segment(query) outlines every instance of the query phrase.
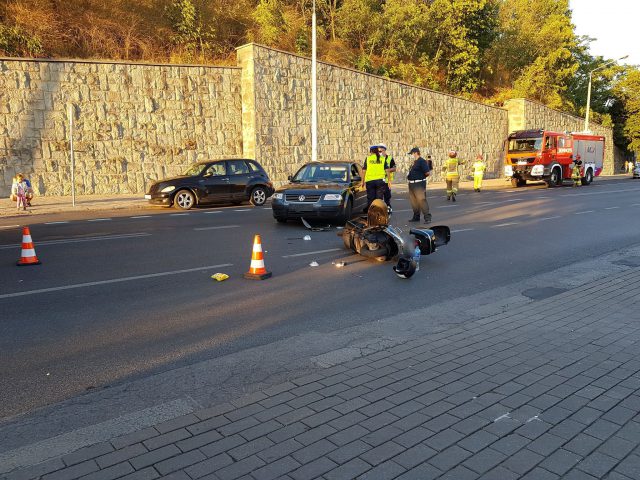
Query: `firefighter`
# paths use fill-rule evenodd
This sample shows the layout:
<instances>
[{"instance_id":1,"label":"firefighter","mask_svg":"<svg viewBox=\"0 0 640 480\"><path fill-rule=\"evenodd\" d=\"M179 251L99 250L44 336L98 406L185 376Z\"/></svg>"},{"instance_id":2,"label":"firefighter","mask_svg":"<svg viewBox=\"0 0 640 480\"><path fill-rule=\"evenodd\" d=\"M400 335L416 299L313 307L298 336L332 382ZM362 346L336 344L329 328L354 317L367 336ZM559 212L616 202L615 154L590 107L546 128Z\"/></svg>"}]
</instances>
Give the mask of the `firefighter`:
<instances>
[{"instance_id":1,"label":"firefighter","mask_svg":"<svg viewBox=\"0 0 640 480\"><path fill-rule=\"evenodd\" d=\"M459 166L464 164L464 161L459 160L457 157L457 151L453 150L448 152L448 157L442 169L445 174L445 178L447 187L447 200L450 200L456 203L456 196L458 191L459 181Z\"/></svg>"},{"instance_id":2,"label":"firefighter","mask_svg":"<svg viewBox=\"0 0 640 480\"><path fill-rule=\"evenodd\" d=\"M386 180L389 175L389 165L385 157L381 157L377 146L370 146L370 154L366 159L363 168L363 175L362 186L366 188L367 196L367 203L365 211L367 211L372 202L376 199L380 199L384 200L386 189Z\"/></svg>"},{"instance_id":3,"label":"firefighter","mask_svg":"<svg viewBox=\"0 0 640 480\"><path fill-rule=\"evenodd\" d=\"M580 155L578 155L575 160L574 163L572 170L572 179L574 183L572 186L577 187L581 185L581 176L580 167L582 164L580 157Z\"/></svg>"},{"instance_id":4,"label":"firefighter","mask_svg":"<svg viewBox=\"0 0 640 480\"><path fill-rule=\"evenodd\" d=\"M391 185L394 178L394 173L396 170L396 166L394 158L386 153L387 151L387 146L381 142L378 146L378 152L382 158L383 156L388 163L389 169L389 174L388 179L385 179L386 183L385 193L384 196L384 200L388 207L389 214L391 214L392 210L390 202L391 200Z\"/></svg>"},{"instance_id":5,"label":"firefighter","mask_svg":"<svg viewBox=\"0 0 640 480\"><path fill-rule=\"evenodd\" d=\"M480 192L482 185L483 176L486 169L486 165L483 161L483 157L480 153L476 156L476 160L473 165L474 185L474 191Z\"/></svg>"}]
</instances>

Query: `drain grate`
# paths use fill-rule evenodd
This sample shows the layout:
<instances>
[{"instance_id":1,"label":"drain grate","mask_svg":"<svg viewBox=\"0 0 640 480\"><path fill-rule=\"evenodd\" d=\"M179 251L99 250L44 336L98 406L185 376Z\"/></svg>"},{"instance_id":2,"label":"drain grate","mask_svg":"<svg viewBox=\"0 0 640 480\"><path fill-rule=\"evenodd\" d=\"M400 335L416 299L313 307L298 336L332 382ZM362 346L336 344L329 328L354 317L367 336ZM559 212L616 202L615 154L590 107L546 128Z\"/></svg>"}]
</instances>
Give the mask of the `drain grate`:
<instances>
[{"instance_id":1,"label":"drain grate","mask_svg":"<svg viewBox=\"0 0 640 480\"><path fill-rule=\"evenodd\" d=\"M528 289L522 292L522 296L523 295L534 300L540 300L555 296L569 290L567 289L553 287L537 287Z\"/></svg>"}]
</instances>

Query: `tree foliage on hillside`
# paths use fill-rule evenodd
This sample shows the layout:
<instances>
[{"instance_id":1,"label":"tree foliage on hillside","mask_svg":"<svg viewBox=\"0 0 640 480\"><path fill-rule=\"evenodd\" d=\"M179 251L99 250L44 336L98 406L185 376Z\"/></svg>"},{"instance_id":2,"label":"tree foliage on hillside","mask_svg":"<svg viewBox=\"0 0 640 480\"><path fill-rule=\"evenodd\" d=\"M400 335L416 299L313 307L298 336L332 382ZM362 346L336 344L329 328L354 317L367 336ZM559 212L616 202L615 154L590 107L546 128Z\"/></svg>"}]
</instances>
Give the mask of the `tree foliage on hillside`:
<instances>
[{"instance_id":1,"label":"tree foliage on hillside","mask_svg":"<svg viewBox=\"0 0 640 480\"><path fill-rule=\"evenodd\" d=\"M579 115L584 113L589 72L608 61L588 54L589 38L576 36L568 0L390 0L317 0L319 55L323 60L431 88L495 103L514 97L524 97ZM234 48L250 41L305 55L310 53L311 0L4 0L0 5L0 55L16 56L65 57L195 63L234 63ZM593 83L592 107L595 119L615 126L618 142L637 148L637 141L633 141L635 107L629 91L634 91L637 69L625 74L617 67L600 70Z\"/></svg>"}]
</instances>

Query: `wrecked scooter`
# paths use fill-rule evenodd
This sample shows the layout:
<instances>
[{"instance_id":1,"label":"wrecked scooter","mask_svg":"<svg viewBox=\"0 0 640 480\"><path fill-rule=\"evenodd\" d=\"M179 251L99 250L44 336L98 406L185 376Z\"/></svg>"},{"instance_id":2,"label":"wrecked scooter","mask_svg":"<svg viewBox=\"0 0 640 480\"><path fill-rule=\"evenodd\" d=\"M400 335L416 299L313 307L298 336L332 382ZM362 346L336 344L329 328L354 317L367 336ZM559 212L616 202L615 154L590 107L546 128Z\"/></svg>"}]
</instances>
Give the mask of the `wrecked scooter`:
<instances>
[{"instance_id":1,"label":"wrecked scooter","mask_svg":"<svg viewBox=\"0 0 640 480\"><path fill-rule=\"evenodd\" d=\"M375 199L369 208L366 216L348 221L345 225L342 236L345 247L364 257L385 261L397 258L398 262L393 269L400 278L410 278L415 273L417 265L413 257L415 246L419 247L421 255L431 255L438 247L448 244L451 236L449 226L435 226L427 228L411 228L409 233L415 241L406 240L399 229L389 225L389 216L387 207L383 200Z\"/></svg>"}]
</instances>

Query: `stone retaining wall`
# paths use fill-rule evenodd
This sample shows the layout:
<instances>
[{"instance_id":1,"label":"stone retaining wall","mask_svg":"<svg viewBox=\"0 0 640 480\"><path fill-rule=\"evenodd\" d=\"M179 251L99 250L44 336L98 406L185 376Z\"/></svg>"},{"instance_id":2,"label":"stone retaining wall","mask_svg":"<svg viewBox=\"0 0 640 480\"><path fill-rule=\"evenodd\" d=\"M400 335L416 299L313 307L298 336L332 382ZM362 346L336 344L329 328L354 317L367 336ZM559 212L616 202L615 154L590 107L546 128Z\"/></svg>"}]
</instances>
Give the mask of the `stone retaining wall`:
<instances>
[{"instance_id":1,"label":"stone retaining wall","mask_svg":"<svg viewBox=\"0 0 640 480\"><path fill-rule=\"evenodd\" d=\"M77 194L143 193L151 181L178 173L194 162L213 158L245 156L262 162L275 184L280 184L302 164L311 160L310 106L310 59L249 43L237 50L238 67L130 64L114 62L62 61L0 59L0 195L7 195L15 172L26 172L39 195L70 194L69 108L71 104L75 123L76 180ZM581 119L523 99L509 100L502 109L329 64L318 63L318 160L364 160L370 144L385 142L398 164L398 181L403 179L412 160L405 154L413 145L433 154L436 168L434 181L441 178L440 166L450 148L458 151L460 157L468 162L463 173L468 174L475 155L482 152L488 165L487 178L502 177L504 156L503 145L509 130L539 128L574 131L583 128ZM592 123L593 131L608 138L604 173L614 172L614 156L611 129Z\"/></svg>"},{"instance_id":2,"label":"stone retaining wall","mask_svg":"<svg viewBox=\"0 0 640 480\"><path fill-rule=\"evenodd\" d=\"M241 126L240 72L239 68L191 66L0 59L0 195L8 195L12 178L16 172L26 172L38 194L58 195L70 193L69 108L71 104L75 123L74 136L77 194L142 193L150 181L180 172L193 162L217 157L242 155Z\"/></svg>"},{"instance_id":3,"label":"stone retaining wall","mask_svg":"<svg viewBox=\"0 0 640 480\"><path fill-rule=\"evenodd\" d=\"M412 159L406 154L411 147L419 146L423 152L432 151L436 167L436 179L440 178L440 166L449 149L458 149L460 158L467 160L467 174L476 154L484 153L488 165L487 178L502 176L503 142L506 137L508 123L506 110L494 107L325 63L318 63L318 160L364 160L371 144L382 142L386 144L398 163L398 178L402 179ZM252 44L238 49L238 61L243 70L243 124L245 155L257 158L265 167L276 183L282 182L302 164L311 160L311 116L310 59Z\"/></svg>"}]
</instances>

